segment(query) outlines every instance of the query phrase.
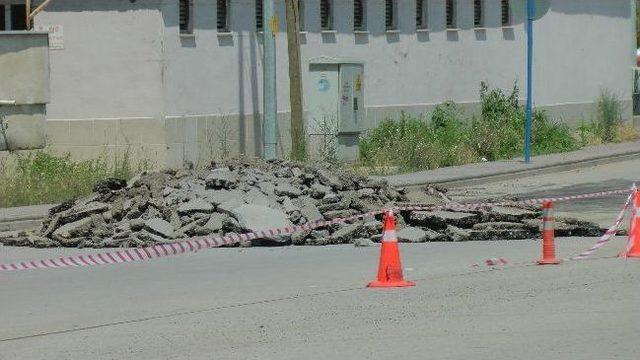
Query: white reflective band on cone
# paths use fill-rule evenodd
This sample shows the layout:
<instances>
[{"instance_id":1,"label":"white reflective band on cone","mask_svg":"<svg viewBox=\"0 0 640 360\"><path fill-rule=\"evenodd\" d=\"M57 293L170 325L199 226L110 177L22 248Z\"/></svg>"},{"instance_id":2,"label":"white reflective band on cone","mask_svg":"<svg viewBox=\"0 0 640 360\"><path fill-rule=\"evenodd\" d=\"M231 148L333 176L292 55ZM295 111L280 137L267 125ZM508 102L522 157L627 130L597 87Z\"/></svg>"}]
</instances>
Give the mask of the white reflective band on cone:
<instances>
[{"instance_id":1,"label":"white reflective band on cone","mask_svg":"<svg viewBox=\"0 0 640 360\"><path fill-rule=\"evenodd\" d=\"M395 230L384 231L382 241L387 242L397 242L397 239Z\"/></svg>"}]
</instances>

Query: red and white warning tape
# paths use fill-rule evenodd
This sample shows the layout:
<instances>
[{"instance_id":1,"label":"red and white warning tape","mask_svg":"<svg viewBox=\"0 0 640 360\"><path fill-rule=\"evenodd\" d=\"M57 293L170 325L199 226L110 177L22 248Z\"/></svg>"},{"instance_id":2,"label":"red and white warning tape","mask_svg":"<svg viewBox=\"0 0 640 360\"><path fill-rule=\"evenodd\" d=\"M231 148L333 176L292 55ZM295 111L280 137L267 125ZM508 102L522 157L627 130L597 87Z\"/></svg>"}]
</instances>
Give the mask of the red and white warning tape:
<instances>
[{"instance_id":1,"label":"red and white warning tape","mask_svg":"<svg viewBox=\"0 0 640 360\"><path fill-rule=\"evenodd\" d=\"M585 259L589 257L609 241L610 241L612 237L616 235L623 220L624 216L632 201L634 193L633 194L633 190L629 195L624 205L619 213L613 226L606 231L591 248L570 259L577 260Z\"/></svg>"},{"instance_id":2,"label":"red and white warning tape","mask_svg":"<svg viewBox=\"0 0 640 360\"><path fill-rule=\"evenodd\" d=\"M380 210L346 217L307 223L302 225L271 229L239 234L231 234L219 237L197 237L171 243L161 244L140 248L123 249L106 252L69 256L45 260L25 261L13 263L0 264L0 271L15 271L35 269L45 269L113 264L141 261L198 251L203 249L219 247L262 238L266 238L309 230L383 214L386 210ZM413 205L396 207L395 209L401 211L433 210L442 209L471 209L489 206L503 206L534 205L549 201L557 202L578 199L594 198L630 192L626 189L552 198L533 199L521 201L491 202L471 204L439 205Z\"/></svg>"},{"instance_id":3,"label":"red and white warning tape","mask_svg":"<svg viewBox=\"0 0 640 360\"><path fill-rule=\"evenodd\" d=\"M435 210L446 209L453 209L457 210L470 209L492 206L510 206L533 205L537 205L546 202L559 202L582 199L597 198L613 195L627 194L631 191L628 189L620 189L618 190L614 190L559 197L541 198L516 201L488 202L468 204L458 204L436 205L413 204L405 205L398 208L398 210L405 211Z\"/></svg>"},{"instance_id":4,"label":"red and white warning tape","mask_svg":"<svg viewBox=\"0 0 640 360\"><path fill-rule=\"evenodd\" d=\"M383 211L375 211L368 213L330 220L313 222L302 225L237 234L231 234L219 237L197 237L186 240L140 248L121 249L114 251L63 257L45 260L27 261L5 264L0 264L0 271L13 271L35 269L44 269L114 264L141 261L193 252L208 248L214 248L252 240L299 232L324 227L343 222L351 221L370 216L374 216L383 213Z\"/></svg>"}]
</instances>

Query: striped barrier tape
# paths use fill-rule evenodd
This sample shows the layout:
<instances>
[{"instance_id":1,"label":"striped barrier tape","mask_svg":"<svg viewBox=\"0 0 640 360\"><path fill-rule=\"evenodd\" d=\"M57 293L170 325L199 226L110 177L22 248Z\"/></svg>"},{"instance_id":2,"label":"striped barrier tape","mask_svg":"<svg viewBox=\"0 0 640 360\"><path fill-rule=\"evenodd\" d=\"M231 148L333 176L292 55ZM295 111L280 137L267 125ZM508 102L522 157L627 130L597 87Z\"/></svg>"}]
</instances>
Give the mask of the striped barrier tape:
<instances>
[{"instance_id":1,"label":"striped barrier tape","mask_svg":"<svg viewBox=\"0 0 640 360\"><path fill-rule=\"evenodd\" d=\"M534 205L538 205L548 201L553 202L559 202L583 199L598 198L613 195L627 194L632 190L628 189L617 189L619 190L614 190L559 197L540 198L517 201L485 202L481 203L465 204L430 205L420 204L404 204L396 209L403 211L410 211L433 210L448 209L457 210L472 209L493 206L511 206Z\"/></svg>"},{"instance_id":2,"label":"striped barrier tape","mask_svg":"<svg viewBox=\"0 0 640 360\"><path fill-rule=\"evenodd\" d=\"M27 261L5 264L0 264L0 271L14 271L36 269L45 269L113 264L141 261L199 251L203 249L221 247L252 240L294 233L328 226L339 223L351 221L370 216L374 216L383 213L383 211L373 211L368 213L330 220L318 221L296 226L264 230L240 234L232 234L216 237L196 237L185 240L139 248L120 249L114 251L62 257L45 260Z\"/></svg>"},{"instance_id":3,"label":"striped barrier tape","mask_svg":"<svg viewBox=\"0 0 640 360\"><path fill-rule=\"evenodd\" d=\"M229 234L224 236L212 237L205 236L192 238L185 240L139 248L122 249L106 252L68 256L43 260L25 261L13 263L0 264L0 271L14 271L40 269L46 269L114 264L141 261L199 251L204 249L225 246L257 239L289 234L305 231L383 214L386 210L380 210L341 218L312 222L301 225L237 234ZM538 199L531 199L522 201L490 202L472 204L438 205L417 205L394 207L398 211L406 211L448 209L470 209L489 206L507 206L530 205L538 204L547 201L565 201L577 199L594 198L625 193L630 190L614 190L609 191L562 197Z\"/></svg>"},{"instance_id":4,"label":"striped barrier tape","mask_svg":"<svg viewBox=\"0 0 640 360\"><path fill-rule=\"evenodd\" d=\"M589 257L609 241L616 235L623 220L625 214L631 203L633 199L634 192L632 191L629 195L624 205L618 215L615 222L612 227L607 230L598 240L592 247L576 256L570 259L575 260L580 260L585 259Z\"/></svg>"}]
</instances>

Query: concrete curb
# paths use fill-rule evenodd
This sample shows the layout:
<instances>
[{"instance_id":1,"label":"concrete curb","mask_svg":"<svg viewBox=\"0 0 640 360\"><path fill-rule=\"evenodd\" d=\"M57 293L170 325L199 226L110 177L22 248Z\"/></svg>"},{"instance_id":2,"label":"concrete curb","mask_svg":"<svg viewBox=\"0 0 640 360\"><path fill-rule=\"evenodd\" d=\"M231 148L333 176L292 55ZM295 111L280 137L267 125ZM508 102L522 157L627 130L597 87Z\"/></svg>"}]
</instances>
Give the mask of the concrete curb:
<instances>
[{"instance_id":1,"label":"concrete curb","mask_svg":"<svg viewBox=\"0 0 640 360\"><path fill-rule=\"evenodd\" d=\"M472 164L412 173L378 177L385 179L392 185L403 187L414 187L435 184L451 187L469 186L505 180L517 179L533 175L538 175L589 167L598 165L623 161L640 158L640 141L617 144L610 144L595 146L568 153L545 155L533 157L531 164L526 164L520 159Z\"/></svg>"}]
</instances>

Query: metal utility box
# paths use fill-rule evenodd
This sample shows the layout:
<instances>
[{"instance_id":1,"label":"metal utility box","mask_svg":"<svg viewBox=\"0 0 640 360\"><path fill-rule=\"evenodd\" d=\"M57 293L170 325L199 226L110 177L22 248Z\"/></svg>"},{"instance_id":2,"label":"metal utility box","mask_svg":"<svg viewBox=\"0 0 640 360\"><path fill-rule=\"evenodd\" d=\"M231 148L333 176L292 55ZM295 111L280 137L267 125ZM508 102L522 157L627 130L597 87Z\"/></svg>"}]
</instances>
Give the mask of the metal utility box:
<instances>
[{"instance_id":1,"label":"metal utility box","mask_svg":"<svg viewBox=\"0 0 640 360\"><path fill-rule=\"evenodd\" d=\"M340 66L339 76L340 80L340 101L338 107L339 133L359 133L363 128L363 102L364 98L363 93L363 66L355 64L344 64Z\"/></svg>"},{"instance_id":2,"label":"metal utility box","mask_svg":"<svg viewBox=\"0 0 640 360\"><path fill-rule=\"evenodd\" d=\"M365 109L364 102L364 65L357 62L326 58L318 58L309 62L309 76L305 88L305 98L307 111L306 124L306 130L312 143L311 148L322 148L321 152L327 152L328 142L333 142L336 149L336 156L343 160L356 160L358 153L358 140L360 132L364 129Z\"/></svg>"}]
</instances>

